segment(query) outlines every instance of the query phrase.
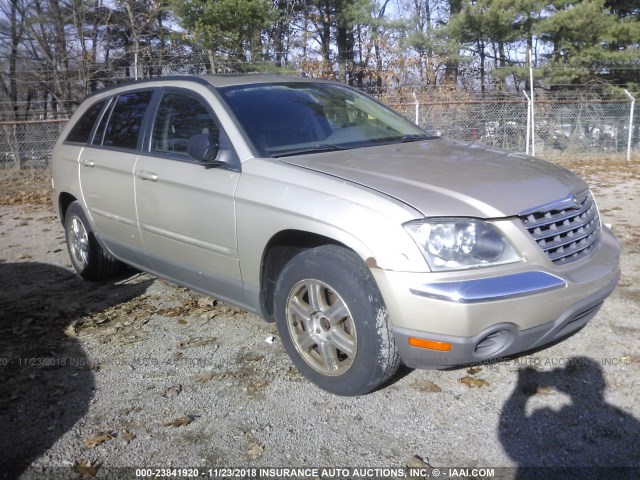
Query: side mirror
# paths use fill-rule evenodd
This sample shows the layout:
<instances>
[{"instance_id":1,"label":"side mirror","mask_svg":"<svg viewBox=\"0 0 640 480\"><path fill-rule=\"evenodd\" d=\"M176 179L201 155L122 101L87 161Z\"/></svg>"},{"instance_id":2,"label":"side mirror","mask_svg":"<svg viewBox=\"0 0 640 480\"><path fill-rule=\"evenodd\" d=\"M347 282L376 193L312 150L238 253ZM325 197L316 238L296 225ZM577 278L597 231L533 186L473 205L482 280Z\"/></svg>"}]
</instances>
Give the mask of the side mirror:
<instances>
[{"instance_id":1,"label":"side mirror","mask_svg":"<svg viewBox=\"0 0 640 480\"><path fill-rule=\"evenodd\" d=\"M212 164L216 163L215 160L219 150L218 144L212 144L208 134L198 134L191 137L188 142L187 150L190 157L200 163L208 164Z\"/></svg>"}]
</instances>

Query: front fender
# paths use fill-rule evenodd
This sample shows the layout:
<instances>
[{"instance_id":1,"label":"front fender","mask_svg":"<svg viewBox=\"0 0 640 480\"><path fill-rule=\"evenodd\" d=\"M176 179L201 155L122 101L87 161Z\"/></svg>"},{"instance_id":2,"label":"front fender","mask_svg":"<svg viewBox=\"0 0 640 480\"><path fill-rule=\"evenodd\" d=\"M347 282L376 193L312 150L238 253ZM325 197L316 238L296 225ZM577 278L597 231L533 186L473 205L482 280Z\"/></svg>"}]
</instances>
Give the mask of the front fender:
<instances>
[{"instance_id":1,"label":"front fender","mask_svg":"<svg viewBox=\"0 0 640 480\"><path fill-rule=\"evenodd\" d=\"M368 265L395 271L426 272L429 268L418 248L402 226L404 222L421 217L420 213L399 201L378 192L327 175L280 163L276 160L253 159L243 164L243 172L236 191L236 219L239 257L243 282L258 288L260 281L260 269L264 251L270 240L281 231L297 230L327 237L346 246L356 252Z\"/></svg>"}]
</instances>

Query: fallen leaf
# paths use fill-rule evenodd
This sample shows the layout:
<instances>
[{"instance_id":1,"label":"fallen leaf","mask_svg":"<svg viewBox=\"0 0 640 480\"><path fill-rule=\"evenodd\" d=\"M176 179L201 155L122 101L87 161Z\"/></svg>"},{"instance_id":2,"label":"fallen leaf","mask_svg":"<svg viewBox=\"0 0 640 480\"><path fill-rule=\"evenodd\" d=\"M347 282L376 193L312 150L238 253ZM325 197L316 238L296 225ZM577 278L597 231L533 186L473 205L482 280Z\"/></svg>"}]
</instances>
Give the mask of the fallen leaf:
<instances>
[{"instance_id":1,"label":"fallen leaf","mask_svg":"<svg viewBox=\"0 0 640 480\"><path fill-rule=\"evenodd\" d=\"M107 328L101 332L103 336L108 336L115 335L117 332L118 334L118 328L114 327L111 327Z\"/></svg>"},{"instance_id":2,"label":"fallen leaf","mask_svg":"<svg viewBox=\"0 0 640 480\"><path fill-rule=\"evenodd\" d=\"M490 385L486 380L480 379L475 379L469 376L465 376L465 377L459 379L458 382L466 385L470 388L475 387L479 388Z\"/></svg>"},{"instance_id":3,"label":"fallen leaf","mask_svg":"<svg viewBox=\"0 0 640 480\"><path fill-rule=\"evenodd\" d=\"M188 416L183 416L165 424L163 425L167 426L171 426L173 428L177 428L183 426L189 425L192 421L192 419Z\"/></svg>"},{"instance_id":4,"label":"fallen leaf","mask_svg":"<svg viewBox=\"0 0 640 480\"><path fill-rule=\"evenodd\" d=\"M215 306L215 302L212 298L208 297L200 297L197 301L197 305L200 307L211 307Z\"/></svg>"},{"instance_id":5,"label":"fallen leaf","mask_svg":"<svg viewBox=\"0 0 640 480\"><path fill-rule=\"evenodd\" d=\"M183 325L188 323L187 320L183 319L181 319L177 320L178 325L179 324L182 324Z\"/></svg>"},{"instance_id":6,"label":"fallen leaf","mask_svg":"<svg viewBox=\"0 0 640 480\"><path fill-rule=\"evenodd\" d=\"M262 456L264 450L262 446L257 442L252 433L247 431L248 432L244 432L245 438L247 439L249 446L246 453L251 459L255 460Z\"/></svg>"},{"instance_id":7,"label":"fallen leaf","mask_svg":"<svg viewBox=\"0 0 640 480\"><path fill-rule=\"evenodd\" d=\"M414 456L410 458L406 465L409 470L412 474L406 477L412 480L423 480L427 477L431 476L430 473L434 470L428 462L428 459L424 460L418 455L414 455Z\"/></svg>"},{"instance_id":8,"label":"fallen leaf","mask_svg":"<svg viewBox=\"0 0 640 480\"><path fill-rule=\"evenodd\" d=\"M247 361L260 361L264 359L265 358L264 355L255 354L249 353L248 353L242 358Z\"/></svg>"},{"instance_id":9,"label":"fallen leaf","mask_svg":"<svg viewBox=\"0 0 640 480\"><path fill-rule=\"evenodd\" d=\"M260 458L263 454L264 449L258 443L254 443L247 451L247 455L253 460Z\"/></svg>"},{"instance_id":10,"label":"fallen leaf","mask_svg":"<svg viewBox=\"0 0 640 480\"><path fill-rule=\"evenodd\" d=\"M538 394L542 394L544 395L553 393L555 390L556 389L552 386L546 386L542 387L538 387L537 392Z\"/></svg>"},{"instance_id":11,"label":"fallen leaf","mask_svg":"<svg viewBox=\"0 0 640 480\"><path fill-rule=\"evenodd\" d=\"M269 384L269 382L260 380L257 380L252 382L247 386L247 390L251 392L255 392L262 389L266 388Z\"/></svg>"},{"instance_id":12,"label":"fallen leaf","mask_svg":"<svg viewBox=\"0 0 640 480\"><path fill-rule=\"evenodd\" d=\"M111 441L114 437L108 433L102 432L91 437L85 440L85 444L88 449L91 449L96 447L107 441Z\"/></svg>"},{"instance_id":13,"label":"fallen leaf","mask_svg":"<svg viewBox=\"0 0 640 480\"><path fill-rule=\"evenodd\" d=\"M167 388L165 392L161 395L167 398L172 398L178 396L181 392L182 388L181 385L178 385Z\"/></svg>"},{"instance_id":14,"label":"fallen leaf","mask_svg":"<svg viewBox=\"0 0 640 480\"><path fill-rule=\"evenodd\" d=\"M73 337L72 338L77 336L76 327L77 321L75 321L70 324L64 329L64 334L69 337Z\"/></svg>"},{"instance_id":15,"label":"fallen leaf","mask_svg":"<svg viewBox=\"0 0 640 480\"><path fill-rule=\"evenodd\" d=\"M178 361L182 359L184 356L185 355L181 352L175 352L173 356L174 361Z\"/></svg>"},{"instance_id":16,"label":"fallen leaf","mask_svg":"<svg viewBox=\"0 0 640 480\"><path fill-rule=\"evenodd\" d=\"M442 389L436 384L428 380L416 380L411 386L415 389L419 391L427 392L432 393L437 393L442 392Z\"/></svg>"},{"instance_id":17,"label":"fallen leaf","mask_svg":"<svg viewBox=\"0 0 640 480\"><path fill-rule=\"evenodd\" d=\"M471 367L467 369L467 373L470 375L474 375L482 370L482 368L480 367Z\"/></svg>"},{"instance_id":18,"label":"fallen leaf","mask_svg":"<svg viewBox=\"0 0 640 480\"><path fill-rule=\"evenodd\" d=\"M137 406L133 406L135 407L132 407L122 411L122 415L126 415L138 413L142 411L142 408Z\"/></svg>"},{"instance_id":19,"label":"fallen leaf","mask_svg":"<svg viewBox=\"0 0 640 480\"><path fill-rule=\"evenodd\" d=\"M407 463L407 467L410 468L414 468L418 469L431 467L429 466L428 459L426 461L418 455L413 455L415 456L411 457Z\"/></svg>"},{"instance_id":20,"label":"fallen leaf","mask_svg":"<svg viewBox=\"0 0 640 480\"><path fill-rule=\"evenodd\" d=\"M132 433L127 430L124 430L120 438L126 442L127 443L128 443L135 438L136 438L136 435Z\"/></svg>"},{"instance_id":21,"label":"fallen leaf","mask_svg":"<svg viewBox=\"0 0 640 480\"><path fill-rule=\"evenodd\" d=\"M75 465L74 470L81 474L83 479L87 479L95 477L97 473L97 467L91 464L91 462L87 460L81 460Z\"/></svg>"},{"instance_id":22,"label":"fallen leaf","mask_svg":"<svg viewBox=\"0 0 640 480\"><path fill-rule=\"evenodd\" d=\"M195 378L195 382L198 383L204 383L210 381L213 377L213 373L211 372L205 372L198 374Z\"/></svg>"}]
</instances>

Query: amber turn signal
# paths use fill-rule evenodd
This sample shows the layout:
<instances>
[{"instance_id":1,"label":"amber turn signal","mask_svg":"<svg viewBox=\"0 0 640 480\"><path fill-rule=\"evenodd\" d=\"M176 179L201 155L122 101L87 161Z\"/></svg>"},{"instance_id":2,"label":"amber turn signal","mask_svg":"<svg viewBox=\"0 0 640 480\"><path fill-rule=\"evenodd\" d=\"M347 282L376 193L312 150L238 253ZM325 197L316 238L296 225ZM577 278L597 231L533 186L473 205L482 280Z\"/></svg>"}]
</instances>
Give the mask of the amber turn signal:
<instances>
[{"instance_id":1,"label":"amber turn signal","mask_svg":"<svg viewBox=\"0 0 640 480\"><path fill-rule=\"evenodd\" d=\"M429 349L443 351L451 351L451 345L447 343L443 342L436 341L424 339L414 338L416 337L410 337L408 341L410 345L416 347Z\"/></svg>"}]
</instances>

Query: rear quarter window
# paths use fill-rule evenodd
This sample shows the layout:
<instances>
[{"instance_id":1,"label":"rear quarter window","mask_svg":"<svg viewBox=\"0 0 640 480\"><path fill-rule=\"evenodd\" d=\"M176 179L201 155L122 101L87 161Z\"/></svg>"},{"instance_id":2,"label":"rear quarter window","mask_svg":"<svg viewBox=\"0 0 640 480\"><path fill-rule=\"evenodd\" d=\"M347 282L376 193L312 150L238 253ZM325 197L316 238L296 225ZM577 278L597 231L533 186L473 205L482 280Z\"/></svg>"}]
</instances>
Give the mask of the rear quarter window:
<instances>
[{"instance_id":1,"label":"rear quarter window","mask_svg":"<svg viewBox=\"0 0 640 480\"><path fill-rule=\"evenodd\" d=\"M106 102L105 100L94 104L86 110L84 114L77 121L66 138L65 142L80 143L84 144L88 143L93 128Z\"/></svg>"}]
</instances>

